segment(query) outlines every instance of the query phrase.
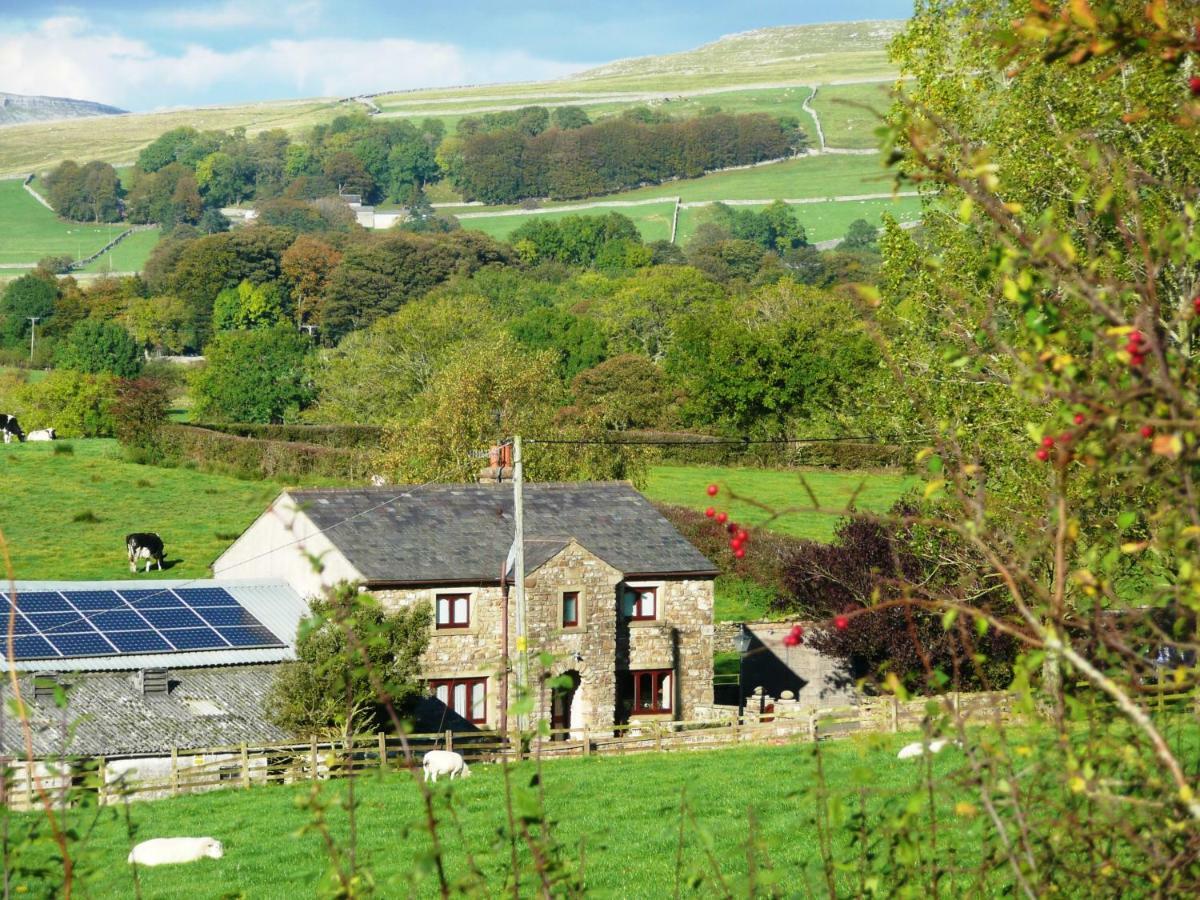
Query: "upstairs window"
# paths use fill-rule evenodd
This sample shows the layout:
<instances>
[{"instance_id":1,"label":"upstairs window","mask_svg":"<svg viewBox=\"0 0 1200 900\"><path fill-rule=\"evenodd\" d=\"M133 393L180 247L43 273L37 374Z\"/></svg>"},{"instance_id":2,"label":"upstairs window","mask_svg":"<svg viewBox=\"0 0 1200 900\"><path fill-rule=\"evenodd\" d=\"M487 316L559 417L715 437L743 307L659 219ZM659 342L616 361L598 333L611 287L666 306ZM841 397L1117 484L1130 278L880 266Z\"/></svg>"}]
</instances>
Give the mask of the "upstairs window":
<instances>
[{"instance_id":1,"label":"upstairs window","mask_svg":"<svg viewBox=\"0 0 1200 900\"><path fill-rule=\"evenodd\" d=\"M470 594L437 594L436 599L436 617L435 624L437 629L464 629L470 626Z\"/></svg>"},{"instance_id":2,"label":"upstairs window","mask_svg":"<svg viewBox=\"0 0 1200 900\"><path fill-rule=\"evenodd\" d=\"M629 620L654 620L657 616L657 607L656 588L650 587L642 587L638 588L626 588L623 598L623 615Z\"/></svg>"},{"instance_id":3,"label":"upstairs window","mask_svg":"<svg viewBox=\"0 0 1200 900\"><path fill-rule=\"evenodd\" d=\"M569 591L562 594L562 627L578 627L580 620L580 599L578 591Z\"/></svg>"}]
</instances>

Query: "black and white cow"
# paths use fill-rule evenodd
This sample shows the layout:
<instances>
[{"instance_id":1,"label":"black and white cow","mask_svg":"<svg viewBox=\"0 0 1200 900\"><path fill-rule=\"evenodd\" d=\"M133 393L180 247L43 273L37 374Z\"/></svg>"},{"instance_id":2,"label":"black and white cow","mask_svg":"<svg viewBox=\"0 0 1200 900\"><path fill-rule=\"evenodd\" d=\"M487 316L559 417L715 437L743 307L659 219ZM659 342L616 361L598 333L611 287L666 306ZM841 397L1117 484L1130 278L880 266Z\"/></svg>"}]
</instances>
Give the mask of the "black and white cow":
<instances>
[{"instance_id":1,"label":"black and white cow","mask_svg":"<svg viewBox=\"0 0 1200 900\"><path fill-rule=\"evenodd\" d=\"M5 444L9 444L14 437L20 442L25 440L25 436L15 416L7 414L0 413L0 430L3 434L3 439Z\"/></svg>"},{"instance_id":2,"label":"black and white cow","mask_svg":"<svg viewBox=\"0 0 1200 900\"><path fill-rule=\"evenodd\" d=\"M157 563L158 569L162 571L162 563L164 559L164 548L163 541L157 533L133 533L126 536L126 543L129 562L132 572L137 572L138 560L146 559L146 573L150 570L151 562Z\"/></svg>"},{"instance_id":3,"label":"black and white cow","mask_svg":"<svg viewBox=\"0 0 1200 900\"><path fill-rule=\"evenodd\" d=\"M32 431L26 434L25 440L30 442L49 441L56 441L56 432L54 428L49 428Z\"/></svg>"}]
</instances>

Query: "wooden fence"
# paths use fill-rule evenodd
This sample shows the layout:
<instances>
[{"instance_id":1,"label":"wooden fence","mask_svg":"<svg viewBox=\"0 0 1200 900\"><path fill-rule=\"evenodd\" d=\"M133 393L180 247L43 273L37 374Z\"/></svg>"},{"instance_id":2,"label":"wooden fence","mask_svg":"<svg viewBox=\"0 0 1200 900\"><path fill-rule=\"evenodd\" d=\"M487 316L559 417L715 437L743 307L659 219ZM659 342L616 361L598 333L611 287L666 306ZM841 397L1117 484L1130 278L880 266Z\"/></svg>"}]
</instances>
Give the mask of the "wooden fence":
<instances>
[{"instance_id":1,"label":"wooden fence","mask_svg":"<svg viewBox=\"0 0 1200 900\"><path fill-rule=\"evenodd\" d=\"M460 752L470 764L535 757L592 756L655 752L687 752L749 744L770 745L844 737L857 733L919 730L930 717L929 698L901 703L889 698L873 698L856 707L800 708L781 703L772 711L698 721L646 721L600 729L555 729L543 738L507 736L492 731L415 734L405 737L381 734L342 740L182 749L160 754L113 757L37 760L32 767L23 760L1 760L0 800L16 810L34 808L38 799L32 772L57 805L86 791L102 804L131 799L151 799L229 788L247 788L253 785L293 783L390 771L420 765L421 754L434 748ZM1013 695L1000 693L952 695L935 702L949 705L973 724L1012 720Z\"/></svg>"}]
</instances>

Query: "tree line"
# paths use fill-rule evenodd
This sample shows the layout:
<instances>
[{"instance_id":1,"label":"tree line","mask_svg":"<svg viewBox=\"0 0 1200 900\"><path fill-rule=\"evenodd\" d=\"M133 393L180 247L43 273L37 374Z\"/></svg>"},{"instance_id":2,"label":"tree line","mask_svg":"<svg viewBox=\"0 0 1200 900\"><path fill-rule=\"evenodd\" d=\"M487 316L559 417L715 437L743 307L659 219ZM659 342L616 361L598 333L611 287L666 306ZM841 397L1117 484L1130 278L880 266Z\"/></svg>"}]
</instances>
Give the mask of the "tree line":
<instances>
[{"instance_id":1,"label":"tree line","mask_svg":"<svg viewBox=\"0 0 1200 900\"><path fill-rule=\"evenodd\" d=\"M460 120L456 134L447 137L442 121L430 118L419 123L371 118L357 111L317 125L298 141L279 128L248 136L242 127L226 132L182 126L163 133L140 152L125 185L110 163L64 161L45 178L49 200L60 215L77 221L157 223L168 229L186 223L212 234L229 228L219 209L250 201L276 225L308 218L306 231L347 226L354 219L330 204L311 206L312 202L344 194L357 195L367 203L391 202L418 209L425 207L424 187L445 178L467 198L499 203L539 197L577 198L680 177L695 177L713 169L783 157L804 148L806 139L796 119L714 113L677 121L637 109L593 124L579 108L531 108Z\"/></svg>"}]
</instances>

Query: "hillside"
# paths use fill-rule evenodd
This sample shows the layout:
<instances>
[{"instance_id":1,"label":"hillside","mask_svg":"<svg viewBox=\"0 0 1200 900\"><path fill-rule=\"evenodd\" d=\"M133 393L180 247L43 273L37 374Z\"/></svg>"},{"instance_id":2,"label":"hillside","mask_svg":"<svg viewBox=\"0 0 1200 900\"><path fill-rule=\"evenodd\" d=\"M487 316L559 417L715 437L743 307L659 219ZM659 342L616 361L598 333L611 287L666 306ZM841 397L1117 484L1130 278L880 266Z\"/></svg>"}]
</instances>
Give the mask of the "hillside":
<instances>
[{"instance_id":1,"label":"hillside","mask_svg":"<svg viewBox=\"0 0 1200 900\"><path fill-rule=\"evenodd\" d=\"M122 114L127 111L115 107L95 102L66 98L24 95L0 92L0 126L24 123Z\"/></svg>"},{"instance_id":2,"label":"hillside","mask_svg":"<svg viewBox=\"0 0 1200 900\"><path fill-rule=\"evenodd\" d=\"M903 24L897 20L767 28L735 35L680 53L619 61L555 81L425 89L373 95L373 104L385 114L444 118L451 127L460 116L536 103L549 106L576 103L606 114L625 106L666 98L703 97L740 88L888 79L896 73L886 56L886 43ZM160 133L187 123L199 129L245 128L248 134L279 127L296 134L320 122L327 122L347 109L346 100L312 99L142 113L82 121L26 122L7 127L0 150L0 176L44 170L65 159L98 159L125 164ZM725 107L724 97L710 101ZM738 108L754 108L738 100Z\"/></svg>"}]
</instances>

